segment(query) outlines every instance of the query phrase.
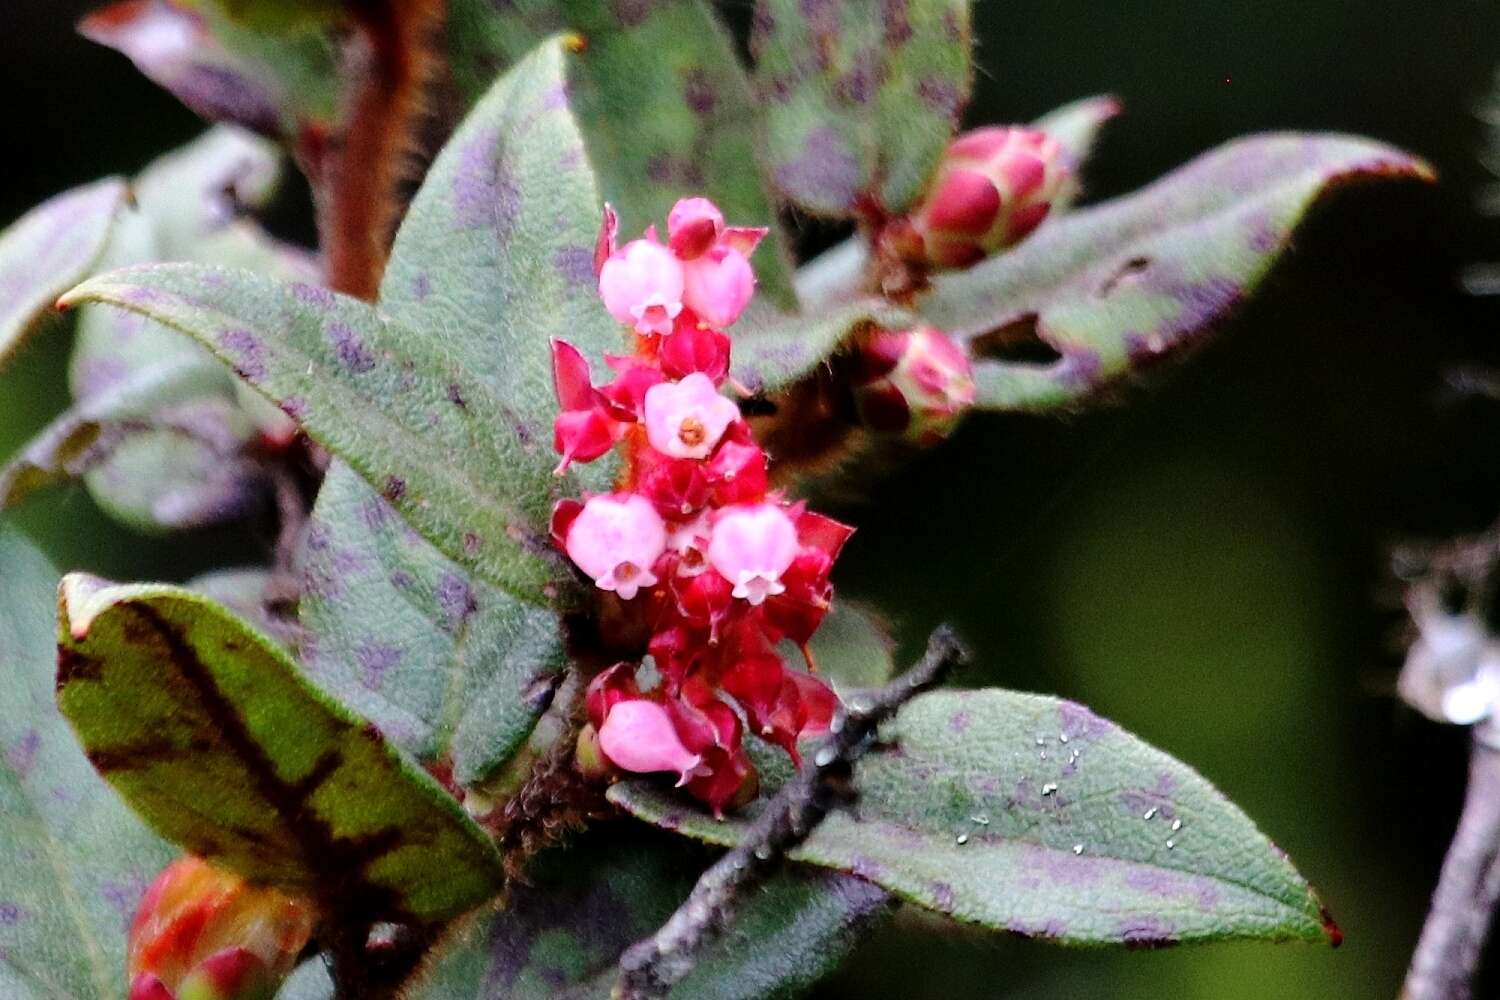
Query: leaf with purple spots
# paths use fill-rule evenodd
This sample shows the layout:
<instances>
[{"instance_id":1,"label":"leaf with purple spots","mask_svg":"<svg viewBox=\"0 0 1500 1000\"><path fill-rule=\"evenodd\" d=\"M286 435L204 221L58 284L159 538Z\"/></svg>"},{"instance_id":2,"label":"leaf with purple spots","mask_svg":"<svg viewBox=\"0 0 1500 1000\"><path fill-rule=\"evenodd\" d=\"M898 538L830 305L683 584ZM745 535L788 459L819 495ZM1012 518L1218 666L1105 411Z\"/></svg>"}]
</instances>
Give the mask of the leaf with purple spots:
<instances>
[{"instance_id":1,"label":"leaf with purple spots","mask_svg":"<svg viewBox=\"0 0 1500 1000\"><path fill-rule=\"evenodd\" d=\"M484 92L498 69L518 61L535 45L560 29L578 33L584 45L569 60L568 90L602 194L620 213L622 233L635 235L652 223L661 226L675 200L695 194L714 198L734 225L768 226L771 234L753 258L761 295L783 309L795 309L790 245L782 229L759 154L761 122L753 91L735 52L732 40L706 0L574 0L563 5L547 0L500 4L485 0L449 0L448 47L454 79L471 101ZM574 256L571 270L592 288L592 270L576 266L586 258Z\"/></svg>"},{"instance_id":2,"label":"leaf with purple spots","mask_svg":"<svg viewBox=\"0 0 1500 1000\"><path fill-rule=\"evenodd\" d=\"M201 4L191 10L178 0L124 0L86 16L78 25L83 37L123 53L144 74L206 120L242 126L260 134L293 140L332 128L337 115L340 77L334 43L322 30L300 30L271 34L230 18L214 3Z\"/></svg>"},{"instance_id":3,"label":"leaf with purple spots","mask_svg":"<svg viewBox=\"0 0 1500 1000\"><path fill-rule=\"evenodd\" d=\"M303 583L299 604L304 668L322 687L376 723L391 740L423 762L449 760L455 782L467 787L484 781L521 747L550 702L566 666L560 623L554 613L526 604L470 575L411 530L389 504L348 466L336 460L329 469L305 534L298 565Z\"/></svg>"},{"instance_id":4,"label":"leaf with purple spots","mask_svg":"<svg viewBox=\"0 0 1500 1000\"><path fill-rule=\"evenodd\" d=\"M931 693L912 701L882 733L882 744L857 766L858 804L833 814L789 855L792 859L857 874L912 902L977 925L1070 944L1147 944L1234 939L1322 941L1337 935L1317 899L1291 864L1245 815L1193 770L1074 703L1000 690ZM722 845L735 844L755 813L718 823L691 802L660 784L637 780L614 785L609 799L639 817L691 837Z\"/></svg>"},{"instance_id":5,"label":"leaf with purple spots","mask_svg":"<svg viewBox=\"0 0 1500 1000\"><path fill-rule=\"evenodd\" d=\"M980 405L996 409L1044 410L1080 403L1132 372L1194 343L1256 290L1311 208L1332 190L1361 180L1432 179L1430 167L1398 150L1375 142L1335 135L1276 134L1241 139L1202 156L1137 193L1075 212L1042 227L1020 246L966 270L938 276L916 307L923 318L966 342L974 359ZM1018 344L1057 355L1050 361L1012 360L1004 356Z\"/></svg>"},{"instance_id":6,"label":"leaf with purple spots","mask_svg":"<svg viewBox=\"0 0 1500 1000\"><path fill-rule=\"evenodd\" d=\"M558 155L582 150L582 141L565 102L564 46L553 40L503 77L438 159L397 241L379 308L308 285L274 281L244 270L169 265L127 269L94 279L70 293L67 303L104 302L191 335L265 396L294 411L306 433L358 470L435 548L476 576L534 605L566 603L576 595L574 575L547 537L550 514L556 500L608 482L612 469L606 460L565 476L553 476L552 423L556 412L547 335L557 333L594 355L621 347L624 335L587 289L564 295L554 266L557 249L593 240L599 204L586 163L560 174ZM524 181L527 198L512 197Z\"/></svg>"},{"instance_id":7,"label":"leaf with purple spots","mask_svg":"<svg viewBox=\"0 0 1500 1000\"><path fill-rule=\"evenodd\" d=\"M111 178L55 196L0 232L0 370L5 365L47 314L58 296L88 275L105 250L113 226L126 201L126 185L121 179Z\"/></svg>"},{"instance_id":8,"label":"leaf with purple spots","mask_svg":"<svg viewBox=\"0 0 1500 1000\"><path fill-rule=\"evenodd\" d=\"M381 288L381 312L412 331L433 339L495 398L503 400L512 417L540 447L525 472L527 478L550 479L555 459L549 448L557 402L552 388L550 339L565 338L590 357L621 351L626 343L621 329L599 303L592 267L592 250L600 225L602 202L564 82L570 56L554 41L515 66L472 110L431 167L400 228ZM607 489L614 472L612 461L578 470L590 489ZM453 406L462 406L466 397L460 392Z\"/></svg>"},{"instance_id":9,"label":"leaf with purple spots","mask_svg":"<svg viewBox=\"0 0 1500 1000\"><path fill-rule=\"evenodd\" d=\"M550 441L515 407L495 397L486 385L440 342L391 323L365 302L271 280L248 271L184 265L158 265L120 270L87 282L69 295L68 302L105 302L140 314L199 339L260 392L287 405L294 401L304 430L374 484L410 525L470 572L536 605L565 597L558 587L572 578L546 536L547 517L556 498L578 490L571 477L552 477ZM354 356L379 359L372 369L345 363Z\"/></svg>"},{"instance_id":10,"label":"leaf with purple spots","mask_svg":"<svg viewBox=\"0 0 1500 1000\"><path fill-rule=\"evenodd\" d=\"M812 212L846 218L870 207L899 215L921 196L958 126L972 84L970 0L758 0L750 46L757 59L755 79L766 117L767 153L774 183L791 200Z\"/></svg>"},{"instance_id":11,"label":"leaf with purple spots","mask_svg":"<svg viewBox=\"0 0 1500 1000\"><path fill-rule=\"evenodd\" d=\"M17 1000L117 1000L125 995L125 932L140 893L176 851L149 831L94 772L52 699L56 653L52 622L58 573L18 531L0 525L0 733L0 918L0 995Z\"/></svg>"},{"instance_id":12,"label":"leaf with purple spots","mask_svg":"<svg viewBox=\"0 0 1500 1000\"><path fill-rule=\"evenodd\" d=\"M712 861L712 851L685 849L681 841L652 832L611 829L589 835L568 848L541 855L524 886L516 887L506 909L471 924L440 950L427 975L410 993L412 1000L443 1000L458 997L486 1000L609 1000L621 951L657 929L689 893L699 872ZM728 932L697 955L693 971L670 992L673 1000L753 1000L800 995L844 957L864 931L891 911L888 894L857 877L793 866L777 874L740 901Z\"/></svg>"},{"instance_id":13,"label":"leaf with purple spots","mask_svg":"<svg viewBox=\"0 0 1500 1000\"><path fill-rule=\"evenodd\" d=\"M94 767L156 831L188 851L262 882L372 920L439 923L474 908L498 892L504 879L495 846L436 781L402 757L375 728L309 684L282 648L210 600L171 586L117 586L82 573L64 577L59 594L57 701Z\"/></svg>"}]
</instances>

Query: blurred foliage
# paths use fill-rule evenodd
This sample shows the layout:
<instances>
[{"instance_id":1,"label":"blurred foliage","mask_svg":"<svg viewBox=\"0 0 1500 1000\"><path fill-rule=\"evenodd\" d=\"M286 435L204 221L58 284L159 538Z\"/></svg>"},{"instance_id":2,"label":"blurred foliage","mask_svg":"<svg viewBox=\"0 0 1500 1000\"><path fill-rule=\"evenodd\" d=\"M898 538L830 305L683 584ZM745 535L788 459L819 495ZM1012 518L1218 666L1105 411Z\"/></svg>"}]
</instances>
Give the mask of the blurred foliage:
<instances>
[{"instance_id":1,"label":"blurred foliage","mask_svg":"<svg viewBox=\"0 0 1500 1000\"><path fill-rule=\"evenodd\" d=\"M1228 945L1149 953L1077 952L976 936L924 917L906 916L869 941L818 996L982 997L1387 998L1395 993L1460 802L1463 738L1423 722L1393 701L1398 610L1386 583L1384 548L1393 541L1478 529L1500 509L1500 412L1490 403L1445 398L1441 374L1455 360L1498 362L1495 303L1463 299L1452 278L1464 261L1500 257L1500 228L1472 213L1481 126L1471 113L1500 57L1500 9L1477 0L1229 4L1017 0L976 10L980 76L970 121L1024 121L1080 94L1108 91L1124 97L1127 117L1106 136L1089 174L1089 198L1124 192L1236 133L1273 128L1332 128L1369 134L1429 158L1445 179L1438 192L1347 193L1322 212L1268 288L1212 348L1112 407L1072 420L976 417L948 447L920 457L898 478L876 479L842 513L862 525L843 566L843 592L895 610L908 651L939 617L952 618L982 654L968 684L994 683L1075 697L1195 766L1258 821L1320 889L1347 935L1342 950ZM0 216L8 220L52 192L112 171L128 171L198 131L198 123L118 57L71 36L70 18L90 6L78 0L13 0L6 12L5 92L26 94L0 144L7 167ZM104 522L80 488L41 497L20 518L61 565L120 577L186 579L240 540L199 535L152 543ZM63 405L64 338L40 336L7 377L6 399L20 401L0 422L0 455L9 454ZM832 230L809 224L805 247L827 243ZM926 961L906 962L895 941L919 947ZM746 21L749 5L725 6Z\"/></svg>"}]
</instances>

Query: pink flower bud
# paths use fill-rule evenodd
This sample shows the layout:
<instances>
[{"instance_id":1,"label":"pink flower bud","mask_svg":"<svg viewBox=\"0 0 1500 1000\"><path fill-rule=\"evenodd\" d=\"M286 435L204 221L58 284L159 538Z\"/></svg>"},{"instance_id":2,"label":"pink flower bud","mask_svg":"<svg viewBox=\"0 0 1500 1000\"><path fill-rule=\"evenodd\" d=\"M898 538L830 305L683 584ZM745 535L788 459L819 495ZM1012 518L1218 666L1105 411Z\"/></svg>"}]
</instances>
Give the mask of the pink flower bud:
<instances>
[{"instance_id":1,"label":"pink flower bud","mask_svg":"<svg viewBox=\"0 0 1500 1000\"><path fill-rule=\"evenodd\" d=\"M662 457L658 461L652 462L640 478L638 491L650 501L667 522L679 522L696 516L709 501L710 485L700 463L684 459L673 459Z\"/></svg>"},{"instance_id":2,"label":"pink flower bud","mask_svg":"<svg viewBox=\"0 0 1500 1000\"><path fill-rule=\"evenodd\" d=\"M1037 130L1020 127L986 127L961 135L948 147L931 190L907 221L893 225L885 238L886 245L902 256L939 268L965 267L1020 241L1044 221L1054 201L1071 185L1072 169L1066 154L1055 140Z\"/></svg>"},{"instance_id":3,"label":"pink flower bud","mask_svg":"<svg viewBox=\"0 0 1500 1000\"><path fill-rule=\"evenodd\" d=\"M622 700L612 706L598 732L598 745L603 754L616 766L623 770L640 773L667 771L679 774L678 785L684 785L695 776L703 758L684 745L670 714L661 704L643 698Z\"/></svg>"},{"instance_id":4,"label":"pink flower bud","mask_svg":"<svg viewBox=\"0 0 1500 1000\"><path fill-rule=\"evenodd\" d=\"M763 450L755 445L725 440L707 467L707 476L712 485L714 501L719 506L753 503L763 499L769 485L766 456Z\"/></svg>"},{"instance_id":5,"label":"pink flower bud","mask_svg":"<svg viewBox=\"0 0 1500 1000\"><path fill-rule=\"evenodd\" d=\"M607 259L599 274L599 291L606 307L614 318L643 335L668 333L684 304L684 266L669 249L650 239L639 239L628 242Z\"/></svg>"},{"instance_id":6,"label":"pink flower bud","mask_svg":"<svg viewBox=\"0 0 1500 1000\"><path fill-rule=\"evenodd\" d=\"M670 378L679 379L693 373L702 373L711 379L716 386L721 385L727 376L730 363L731 344L728 336L719 331L693 324L682 322L681 316L675 330L663 340L658 354L663 373Z\"/></svg>"},{"instance_id":7,"label":"pink flower bud","mask_svg":"<svg viewBox=\"0 0 1500 1000\"><path fill-rule=\"evenodd\" d=\"M746 256L737 250L721 244L713 247L702 255L682 264L684 279L682 300L702 321L713 327L723 328L733 325L752 299L756 282L753 270Z\"/></svg>"},{"instance_id":8,"label":"pink flower bud","mask_svg":"<svg viewBox=\"0 0 1500 1000\"><path fill-rule=\"evenodd\" d=\"M630 600L642 589L658 582L652 567L665 550L666 529L661 517L647 499L636 494L595 496L589 499L568 526L565 543L567 554L602 590L615 592L621 599Z\"/></svg>"},{"instance_id":9,"label":"pink flower bud","mask_svg":"<svg viewBox=\"0 0 1500 1000\"><path fill-rule=\"evenodd\" d=\"M791 565L797 554L798 542L795 524L779 504L767 503L726 508L715 521L709 549L709 564L733 585L733 596L747 601L752 605L760 605L769 597L784 592L781 577Z\"/></svg>"},{"instance_id":10,"label":"pink flower bud","mask_svg":"<svg viewBox=\"0 0 1500 1000\"><path fill-rule=\"evenodd\" d=\"M901 433L917 443L930 444L945 437L974 402L977 394L968 357L945 333L931 326L900 333L880 332L861 350L871 358L863 367L867 374L885 369L891 357L897 359L888 371L856 388L856 399L862 419L869 427L890 433Z\"/></svg>"},{"instance_id":11,"label":"pink flower bud","mask_svg":"<svg viewBox=\"0 0 1500 1000\"><path fill-rule=\"evenodd\" d=\"M703 459L711 453L729 426L739 418L739 408L733 401L720 394L709 377L701 373L693 373L676 383L661 383L650 388L645 395L645 418L648 440L653 448L665 455L676 458Z\"/></svg>"},{"instance_id":12,"label":"pink flower bud","mask_svg":"<svg viewBox=\"0 0 1500 1000\"><path fill-rule=\"evenodd\" d=\"M724 230L725 222L722 213L711 200L700 197L679 200L671 209L667 221L669 244L672 250L680 259L687 261L699 257L717 242Z\"/></svg>"},{"instance_id":13,"label":"pink flower bud","mask_svg":"<svg viewBox=\"0 0 1500 1000\"><path fill-rule=\"evenodd\" d=\"M186 856L167 867L145 893L130 928L128 964L131 983L130 1000L262 1000L272 995L294 966L316 925L316 912L310 903L271 889L253 887L235 875L222 871L199 859Z\"/></svg>"}]
</instances>

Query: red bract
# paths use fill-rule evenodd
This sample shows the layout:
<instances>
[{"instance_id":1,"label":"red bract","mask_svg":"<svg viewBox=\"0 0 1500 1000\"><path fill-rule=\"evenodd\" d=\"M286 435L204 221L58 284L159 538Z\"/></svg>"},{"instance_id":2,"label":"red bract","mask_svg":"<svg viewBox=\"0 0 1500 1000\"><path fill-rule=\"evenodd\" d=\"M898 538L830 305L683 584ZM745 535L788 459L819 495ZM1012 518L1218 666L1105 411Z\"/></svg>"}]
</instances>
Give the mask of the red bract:
<instances>
[{"instance_id":1,"label":"red bract","mask_svg":"<svg viewBox=\"0 0 1500 1000\"><path fill-rule=\"evenodd\" d=\"M617 251L609 214L600 241L601 291L611 312L634 330L635 353L606 359L617 378L603 388L592 385L588 361L569 344L554 343L554 374L560 406L556 437L563 464L593 460L616 446L623 450L623 470L615 492L558 502L552 520L553 541L604 592L600 605L627 634L633 627L643 634L655 669L651 684L638 679L639 663L621 662L595 677L586 696L590 724L578 741L590 775L599 759L623 771L669 774L719 814L753 797L759 781L742 743L746 724L798 760L798 739L826 729L838 702L830 687L811 675L789 670L775 647L784 638L805 646L830 606L832 563L853 529L771 494L767 459L733 401L720 393L730 370L731 340L722 330L744 307L754 281L746 258L765 231L726 226L717 206L700 197L679 202L668 219L668 245L648 236ZM675 267L686 281L680 310L672 296Z\"/></svg>"}]
</instances>

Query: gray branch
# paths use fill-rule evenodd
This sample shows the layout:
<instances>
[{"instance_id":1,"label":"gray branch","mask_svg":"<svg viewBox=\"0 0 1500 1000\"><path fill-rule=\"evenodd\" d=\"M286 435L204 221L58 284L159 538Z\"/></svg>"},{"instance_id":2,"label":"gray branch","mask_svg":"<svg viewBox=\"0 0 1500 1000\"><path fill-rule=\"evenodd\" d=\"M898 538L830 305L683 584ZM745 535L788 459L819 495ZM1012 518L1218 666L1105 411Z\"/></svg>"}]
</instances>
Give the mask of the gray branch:
<instances>
[{"instance_id":1,"label":"gray branch","mask_svg":"<svg viewBox=\"0 0 1500 1000\"><path fill-rule=\"evenodd\" d=\"M935 687L968 656L950 628L943 625L932 634L924 657L907 672L873 694L857 697L835 718L828 736L812 751L800 772L771 800L740 843L704 872L686 901L654 935L629 947L620 958L620 974L612 995L615 1000L661 1000L695 965L697 953L728 924L736 898L748 887L771 872L789 850L801 843L835 806L852 798L853 765L877 741L879 727L917 694Z\"/></svg>"},{"instance_id":2,"label":"gray branch","mask_svg":"<svg viewBox=\"0 0 1500 1000\"><path fill-rule=\"evenodd\" d=\"M1493 723L1476 727L1466 800L1455 835L1443 864L1438 885L1403 988L1402 1000L1469 1000L1496 905L1500 900L1500 747L1485 736L1500 737Z\"/></svg>"}]
</instances>

